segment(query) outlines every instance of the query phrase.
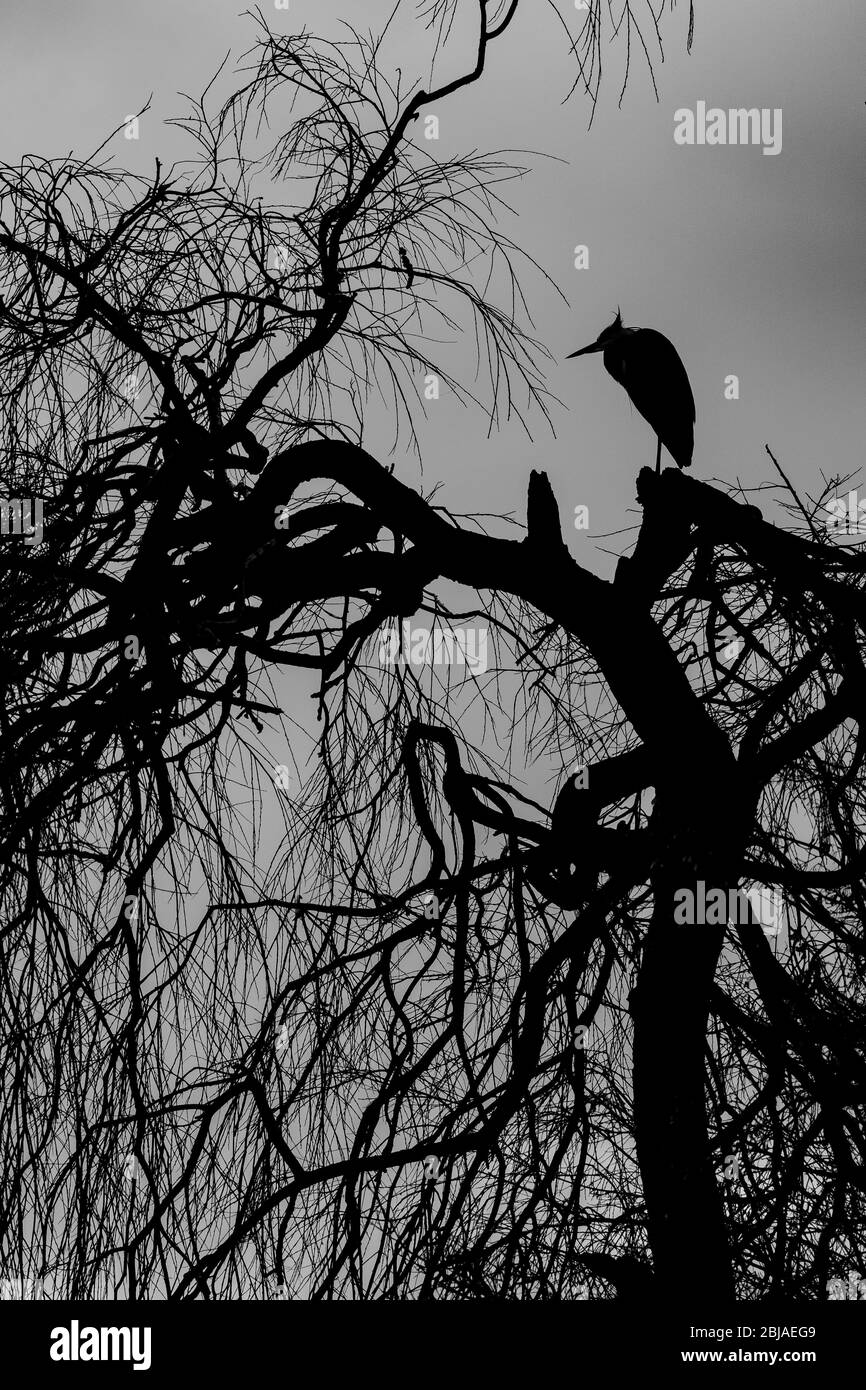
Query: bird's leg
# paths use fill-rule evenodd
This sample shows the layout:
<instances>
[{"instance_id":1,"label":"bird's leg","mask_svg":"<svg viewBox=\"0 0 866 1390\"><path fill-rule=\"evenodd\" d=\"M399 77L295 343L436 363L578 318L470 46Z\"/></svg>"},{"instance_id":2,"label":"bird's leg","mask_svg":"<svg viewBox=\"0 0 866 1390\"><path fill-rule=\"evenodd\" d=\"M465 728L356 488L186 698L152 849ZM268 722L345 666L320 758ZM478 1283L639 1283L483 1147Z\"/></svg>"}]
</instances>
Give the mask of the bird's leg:
<instances>
[{"instance_id":1,"label":"bird's leg","mask_svg":"<svg viewBox=\"0 0 866 1390\"><path fill-rule=\"evenodd\" d=\"M656 474L660 474L660 460L662 445L661 437L657 437L657 446L656 469Z\"/></svg>"}]
</instances>

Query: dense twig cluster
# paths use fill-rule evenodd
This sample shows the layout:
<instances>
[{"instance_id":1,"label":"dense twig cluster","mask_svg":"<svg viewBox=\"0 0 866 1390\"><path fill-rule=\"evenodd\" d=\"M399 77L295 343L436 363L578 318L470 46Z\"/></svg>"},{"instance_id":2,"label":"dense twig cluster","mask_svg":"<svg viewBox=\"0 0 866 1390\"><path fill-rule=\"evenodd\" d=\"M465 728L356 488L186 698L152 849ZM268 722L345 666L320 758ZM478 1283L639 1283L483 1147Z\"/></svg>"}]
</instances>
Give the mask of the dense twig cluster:
<instances>
[{"instance_id":1,"label":"dense twig cluster","mask_svg":"<svg viewBox=\"0 0 866 1390\"><path fill-rule=\"evenodd\" d=\"M429 372L473 399L428 352L438 327L475 327L495 412L548 402L498 213L501 182L517 172L501 158L436 161L411 136L416 115L478 76L518 9L482 5L477 63L462 79L407 95L381 73L377 45L260 36L247 83L211 117L204 97L184 124L201 146L199 163L141 184L101 163L35 161L1 172L0 344L5 491L45 502L43 542L2 538L2 834L3 1262L71 1297L122 1290L136 1296L505 1297L633 1296L674 1287L684 1260L703 1259L713 1288L820 1296L828 1278L863 1263L863 570L821 527L819 506L792 500L806 529L770 525L749 501L678 474L641 474L642 529L608 584L570 557L545 475L532 474L525 527L451 514L362 448L364 409L375 390L410 428L418 380ZM733 929L675 924L673 893L698 880L778 889L789 949L750 919ZM485 633L485 663L419 667L405 648L404 621ZM316 735L283 714L289 676L315 696ZM278 141L253 158L248 145L293 101ZM427 16L444 42L455 5L435 3ZM383 635L393 631L404 660L382 664Z\"/></svg>"}]
</instances>

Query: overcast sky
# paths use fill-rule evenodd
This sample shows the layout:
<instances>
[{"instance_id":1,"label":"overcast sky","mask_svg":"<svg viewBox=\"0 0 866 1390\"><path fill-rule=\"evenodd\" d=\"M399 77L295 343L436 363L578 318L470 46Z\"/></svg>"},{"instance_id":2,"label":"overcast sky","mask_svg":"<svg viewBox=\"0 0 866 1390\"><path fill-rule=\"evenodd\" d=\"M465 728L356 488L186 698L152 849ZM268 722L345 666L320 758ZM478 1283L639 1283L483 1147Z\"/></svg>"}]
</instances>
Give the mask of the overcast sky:
<instances>
[{"instance_id":1,"label":"overcast sky","mask_svg":"<svg viewBox=\"0 0 866 1390\"><path fill-rule=\"evenodd\" d=\"M654 462L653 434L595 357L563 364L564 354L594 338L620 304L626 323L656 327L673 339L687 365L697 403L695 474L754 483L767 476L766 441L797 484L812 490L820 472L861 468L864 436L864 175L866 16L861 0L837 0L819 7L783 0L697 0L693 54L686 55L687 0L662 16L664 57L653 51L658 102L644 62L637 59L620 109L623 45L605 43L601 100L591 131L586 97L562 103L573 75L560 28L540 0L523 5L511 32L492 48L484 81L442 108L442 154L463 149L529 148L567 160L566 165L542 160L511 196L520 219L505 229L547 269L570 301L567 308L534 277L526 280L538 335L556 356L548 382L565 406L556 412L556 441L538 419L531 444L515 424L488 442L485 419L441 399L424 432L425 484L442 477L454 510L523 510L528 470L542 465L551 473L567 525L577 503L589 505L592 533L613 532L634 520L634 479L641 464ZM138 143L118 141L118 157L143 172L182 153L178 135L159 124L183 106L177 92L199 92L228 50L237 56L252 42L253 26L233 0L3 0L0 108L3 156L88 154L123 117L154 94ZM704 100L708 106L782 108L782 152L769 158L757 147L675 145L674 111ZM292 0L290 13L265 8L275 27L333 35L341 17L377 31L391 5L369 0ZM430 38L408 6L385 55L408 73L425 74ZM610 563L585 534L569 536L590 565L607 574ZM455 30L442 71L464 63L470 29ZM589 247L589 269L573 269L573 249L580 242ZM739 376L740 401L724 400L724 378ZM561 14L580 27L571 0L560 0ZM406 477L417 477L416 464L397 462Z\"/></svg>"}]
</instances>

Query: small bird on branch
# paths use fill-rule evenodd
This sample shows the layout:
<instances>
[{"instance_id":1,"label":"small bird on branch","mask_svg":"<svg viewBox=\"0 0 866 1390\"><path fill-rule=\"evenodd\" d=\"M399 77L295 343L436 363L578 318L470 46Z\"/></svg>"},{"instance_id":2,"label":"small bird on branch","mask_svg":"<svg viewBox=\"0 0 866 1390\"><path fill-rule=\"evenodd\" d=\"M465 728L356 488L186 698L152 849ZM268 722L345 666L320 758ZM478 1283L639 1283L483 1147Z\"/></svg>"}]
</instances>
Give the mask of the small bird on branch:
<instances>
[{"instance_id":1,"label":"small bird on branch","mask_svg":"<svg viewBox=\"0 0 866 1390\"><path fill-rule=\"evenodd\" d=\"M400 244L399 249L399 255L401 263L407 274L407 279L406 288L411 289L415 276L415 271L413 266L404 247Z\"/></svg>"}]
</instances>

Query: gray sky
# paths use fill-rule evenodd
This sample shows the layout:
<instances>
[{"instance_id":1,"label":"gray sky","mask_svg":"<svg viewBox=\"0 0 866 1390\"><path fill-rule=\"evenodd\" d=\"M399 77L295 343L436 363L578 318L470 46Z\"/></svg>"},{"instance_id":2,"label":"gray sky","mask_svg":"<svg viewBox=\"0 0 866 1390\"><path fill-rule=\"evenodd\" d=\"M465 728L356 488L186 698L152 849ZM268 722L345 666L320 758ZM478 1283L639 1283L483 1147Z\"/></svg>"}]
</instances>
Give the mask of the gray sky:
<instances>
[{"instance_id":1,"label":"gray sky","mask_svg":"<svg viewBox=\"0 0 866 1390\"><path fill-rule=\"evenodd\" d=\"M543 265L569 299L568 309L533 276L526 281L538 334L556 356L548 382L567 407L556 411L557 440L536 420L533 445L514 424L488 442L485 420L445 399L434 405L424 433L425 484L442 477L454 510L523 510L529 467L549 469L568 527L576 504L589 505L591 533L614 531L634 520L634 480L639 466L655 461L652 433L595 357L562 364L564 354L594 338L620 304L626 323L656 327L672 338L687 364L697 404L695 474L754 483L768 476L767 441L795 483L811 490L820 470L860 469L864 437L863 76L866 54L866 14L854 0L813 8L783 0L698 0L693 55L686 55L687 0L663 18L664 60L654 51L658 103L645 64L636 58L621 110L617 108L625 47L605 42L601 101L591 131L586 97L561 104L573 74L558 25L542 5L524 6L511 32L492 48L484 83L443 106L441 150L529 148L567 160L566 166L543 160L510 196L520 218L506 230ZM178 91L199 92L229 48L237 56L252 42L253 27L234 0L48 0L4 0L0 96L3 155L89 153L126 114L155 96L138 143L117 140L118 157L144 172L182 152L178 135L159 124L182 107ZM701 100L709 105L783 108L783 151L769 158L757 147L676 146L673 112ZM391 5L372 0L292 0L290 13L265 8L275 27L333 35L340 17L377 31ZM423 73L431 40L408 8L385 55L408 73ZM583 532L570 539L591 566L607 573L611 565ZM466 28L455 32L442 72L466 61ZM724 400L724 377L739 375L740 401ZM573 247L589 246L589 270L573 269ZM562 15L579 25L570 0L559 0ZM410 460L397 468L414 478L418 466Z\"/></svg>"}]
</instances>

